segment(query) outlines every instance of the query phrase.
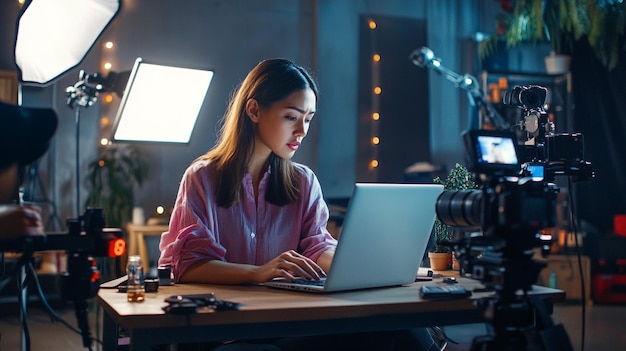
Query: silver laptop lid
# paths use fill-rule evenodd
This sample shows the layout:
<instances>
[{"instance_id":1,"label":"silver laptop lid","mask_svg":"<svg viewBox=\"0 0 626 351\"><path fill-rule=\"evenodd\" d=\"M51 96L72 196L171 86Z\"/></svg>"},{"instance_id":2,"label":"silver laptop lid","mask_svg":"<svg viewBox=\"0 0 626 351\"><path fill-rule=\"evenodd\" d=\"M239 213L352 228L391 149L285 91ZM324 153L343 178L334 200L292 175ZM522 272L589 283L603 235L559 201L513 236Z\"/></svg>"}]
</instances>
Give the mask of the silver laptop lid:
<instances>
[{"instance_id":1,"label":"silver laptop lid","mask_svg":"<svg viewBox=\"0 0 626 351\"><path fill-rule=\"evenodd\" d=\"M414 282L417 271L426 248L435 219L435 201L444 188L438 184L403 184L357 183L350 201L348 211L344 220L337 249L325 286L323 291L337 291L407 284Z\"/></svg>"}]
</instances>

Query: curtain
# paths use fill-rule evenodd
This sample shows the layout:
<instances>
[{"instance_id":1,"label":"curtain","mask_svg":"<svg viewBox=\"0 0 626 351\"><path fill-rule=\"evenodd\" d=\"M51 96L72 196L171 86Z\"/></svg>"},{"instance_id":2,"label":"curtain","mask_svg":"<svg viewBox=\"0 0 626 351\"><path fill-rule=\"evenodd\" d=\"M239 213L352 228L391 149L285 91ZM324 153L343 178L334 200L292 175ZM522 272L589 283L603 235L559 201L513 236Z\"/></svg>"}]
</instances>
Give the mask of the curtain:
<instances>
[{"instance_id":1,"label":"curtain","mask_svg":"<svg viewBox=\"0 0 626 351\"><path fill-rule=\"evenodd\" d=\"M572 67L575 110L574 123L576 130L582 132L585 140L585 159L591 162L596 175L595 179L575 183L575 189L577 217L599 229L603 233L611 232L613 228L613 215L626 213L626 58L623 52L617 67L610 71L600 64L588 43L582 41L575 44L572 60Z\"/></svg>"}]
</instances>

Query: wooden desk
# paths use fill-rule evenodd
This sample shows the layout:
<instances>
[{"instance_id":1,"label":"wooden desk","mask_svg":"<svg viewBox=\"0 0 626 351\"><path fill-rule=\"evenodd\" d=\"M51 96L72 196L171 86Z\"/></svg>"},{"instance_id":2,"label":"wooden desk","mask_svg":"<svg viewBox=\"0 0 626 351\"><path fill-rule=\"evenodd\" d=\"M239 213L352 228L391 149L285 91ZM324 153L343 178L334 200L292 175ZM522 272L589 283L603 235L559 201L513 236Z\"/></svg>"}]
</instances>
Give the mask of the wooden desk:
<instances>
[{"instance_id":1,"label":"wooden desk","mask_svg":"<svg viewBox=\"0 0 626 351\"><path fill-rule=\"evenodd\" d=\"M228 286L189 284L159 287L159 292L146 294L146 300L142 303L130 303L126 301L126 295L115 290L100 289L96 300L103 309L103 340L106 350L116 350L119 326L130 332L132 351L149 351L152 345L188 342L202 342L248 338L263 338L385 330L396 330L424 326L474 323L483 321L483 315L474 305L474 299L488 297L492 293L475 293L468 299L440 301L427 301L420 298L418 288L425 284L441 284L441 279L436 279L432 282L419 282L407 286L327 294L318 294L286 291L259 286ZM214 292L217 298L242 303L242 307L237 311L215 312L211 310L203 310L191 315L166 315L161 308L166 305L163 298L172 295L208 293ZM551 296L554 302L562 301L564 297L563 291L542 287L535 287L532 293ZM459 284L469 289L481 286L479 282L459 277Z\"/></svg>"},{"instance_id":2,"label":"wooden desk","mask_svg":"<svg viewBox=\"0 0 626 351\"><path fill-rule=\"evenodd\" d=\"M160 236L161 234L169 229L168 225L137 225L130 223L125 226L128 234L128 255L140 255L144 266L144 272L147 272L149 261L148 250L145 241L145 236Z\"/></svg>"}]
</instances>

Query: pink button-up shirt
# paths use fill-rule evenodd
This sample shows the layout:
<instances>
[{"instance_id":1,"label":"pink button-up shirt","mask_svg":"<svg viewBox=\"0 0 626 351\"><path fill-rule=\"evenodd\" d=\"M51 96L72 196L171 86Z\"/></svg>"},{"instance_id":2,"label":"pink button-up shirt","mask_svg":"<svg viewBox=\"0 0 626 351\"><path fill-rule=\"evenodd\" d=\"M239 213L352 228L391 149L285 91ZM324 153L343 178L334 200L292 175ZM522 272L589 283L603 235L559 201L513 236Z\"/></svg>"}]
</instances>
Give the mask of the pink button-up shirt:
<instances>
[{"instance_id":1,"label":"pink button-up shirt","mask_svg":"<svg viewBox=\"0 0 626 351\"><path fill-rule=\"evenodd\" d=\"M209 260L220 260L233 263L260 265L265 264L285 251L293 249L315 261L325 250L334 250L337 242L326 229L329 213L317 178L309 168L300 164L294 163L300 177L300 198L294 203L280 207L265 201L269 171L264 174L259 186L258 207L255 202L251 174L246 174L243 180L243 199L228 208L218 206L214 195L215 171L209 160L200 160L190 165L183 176L170 222L168 231L162 234L159 247L161 251L159 264L171 264L175 279L197 262Z\"/></svg>"}]
</instances>

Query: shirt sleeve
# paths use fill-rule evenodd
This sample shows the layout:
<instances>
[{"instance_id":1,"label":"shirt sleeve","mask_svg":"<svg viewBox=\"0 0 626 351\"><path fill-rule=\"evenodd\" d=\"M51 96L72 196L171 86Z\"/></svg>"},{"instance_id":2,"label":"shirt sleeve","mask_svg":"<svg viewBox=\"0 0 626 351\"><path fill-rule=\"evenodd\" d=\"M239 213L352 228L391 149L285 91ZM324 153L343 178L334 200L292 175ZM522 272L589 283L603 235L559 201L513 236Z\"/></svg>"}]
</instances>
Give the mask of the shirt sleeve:
<instances>
[{"instance_id":1,"label":"shirt sleeve","mask_svg":"<svg viewBox=\"0 0 626 351\"><path fill-rule=\"evenodd\" d=\"M303 206L303 223L300 244L299 248L302 254L311 259L316 261L322 253L329 250L334 251L336 248L337 242L327 229L329 214L328 206L324 200L322 190L318 180L314 173L307 167L302 166L303 175L301 186Z\"/></svg>"},{"instance_id":2,"label":"shirt sleeve","mask_svg":"<svg viewBox=\"0 0 626 351\"><path fill-rule=\"evenodd\" d=\"M213 190L210 173L206 168L195 163L187 169L183 176L179 189L175 205L170 219L169 230L162 234L159 246L161 253L159 264L166 265L171 265L175 280L193 265L201 261L214 260L224 260L226 249L220 245L216 239L215 210L210 206L214 201Z\"/></svg>"}]
</instances>

